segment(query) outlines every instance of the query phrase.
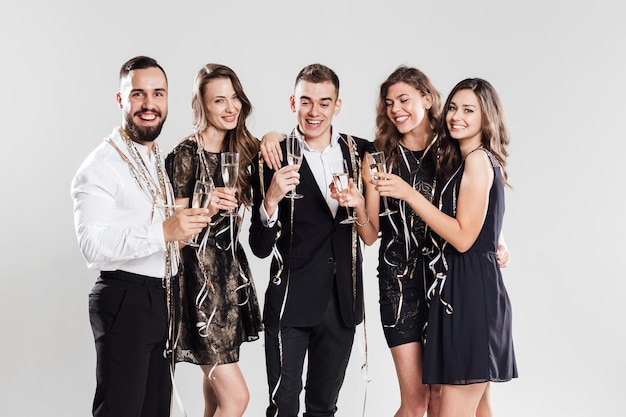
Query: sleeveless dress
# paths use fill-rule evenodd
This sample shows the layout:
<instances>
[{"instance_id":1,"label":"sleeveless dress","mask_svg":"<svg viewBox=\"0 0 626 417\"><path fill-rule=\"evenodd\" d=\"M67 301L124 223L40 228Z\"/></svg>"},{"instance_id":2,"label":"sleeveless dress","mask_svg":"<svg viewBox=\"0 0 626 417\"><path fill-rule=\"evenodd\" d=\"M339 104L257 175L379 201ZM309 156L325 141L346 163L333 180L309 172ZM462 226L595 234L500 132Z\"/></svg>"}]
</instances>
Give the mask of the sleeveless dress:
<instances>
[{"instance_id":1,"label":"sleeveless dress","mask_svg":"<svg viewBox=\"0 0 626 417\"><path fill-rule=\"evenodd\" d=\"M218 213L211 218L213 222L208 231L205 251L187 245L181 250L180 301L178 342L175 350L176 360L202 365L233 363L239 361L239 350L241 343L257 340L263 328L257 296L246 255L241 244L236 240L234 258L231 246L231 236L237 237L240 225L235 219L231 235L230 218L222 216ZM176 198L190 198L196 179L200 177L204 169L197 151L197 143L188 139L176 146L166 158L166 166ZM220 165L220 154L203 151L216 188L223 186ZM202 242L207 232L207 227L198 236L198 243Z\"/></svg>"},{"instance_id":2,"label":"sleeveless dress","mask_svg":"<svg viewBox=\"0 0 626 417\"><path fill-rule=\"evenodd\" d=\"M388 208L397 212L380 217L381 240L379 250L378 280L379 286L379 305L382 325L388 348L411 342L423 342L423 334L427 320L427 307L425 292L433 281L432 274L428 266L428 256L430 252L425 246L431 242L427 237L427 227L422 220L405 201L392 198L387 198ZM421 151L412 151L400 144L397 157L391 168L390 172L399 176L428 199L432 200L435 174L435 147L430 147ZM381 211L385 209L381 198Z\"/></svg>"},{"instance_id":3,"label":"sleeveless dress","mask_svg":"<svg viewBox=\"0 0 626 417\"><path fill-rule=\"evenodd\" d=\"M488 153L494 169L494 180L489 196L488 210L483 227L474 245L466 253L460 253L447 243L442 242L442 250L435 266L437 271L436 280L428 293L430 305L424 354L423 383L451 384L462 385L492 381L497 383L518 377L512 338L512 315L510 302L496 258L496 251L504 214L504 183L499 163L491 153L482 148L477 148ZM443 190L439 203L440 210L453 217L456 211L456 200L464 170L464 161Z\"/></svg>"}]
</instances>

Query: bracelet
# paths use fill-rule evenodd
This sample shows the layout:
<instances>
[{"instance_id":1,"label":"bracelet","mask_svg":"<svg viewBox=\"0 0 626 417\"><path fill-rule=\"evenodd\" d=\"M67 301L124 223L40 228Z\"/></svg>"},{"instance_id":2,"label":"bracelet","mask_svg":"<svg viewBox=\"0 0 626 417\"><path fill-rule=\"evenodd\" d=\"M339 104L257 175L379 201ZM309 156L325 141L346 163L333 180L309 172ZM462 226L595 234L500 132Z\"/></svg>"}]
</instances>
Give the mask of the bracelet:
<instances>
[{"instance_id":1,"label":"bracelet","mask_svg":"<svg viewBox=\"0 0 626 417\"><path fill-rule=\"evenodd\" d=\"M368 225L370 222L370 218L369 213L367 209L365 209L365 211L367 218L366 222L362 224L358 221L358 216L356 216L357 218L355 218L355 224L360 227L364 227Z\"/></svg>"}]
</instances>

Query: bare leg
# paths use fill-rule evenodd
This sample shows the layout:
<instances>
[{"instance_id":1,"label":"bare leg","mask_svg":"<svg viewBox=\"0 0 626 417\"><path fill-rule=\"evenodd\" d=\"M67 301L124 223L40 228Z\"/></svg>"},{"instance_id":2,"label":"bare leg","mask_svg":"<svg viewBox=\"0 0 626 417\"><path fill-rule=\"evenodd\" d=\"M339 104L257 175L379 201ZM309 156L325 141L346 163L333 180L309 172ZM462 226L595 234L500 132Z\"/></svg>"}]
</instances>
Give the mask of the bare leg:
<instances>
[{"instance_id":1,"label":"bare leg","mask_svg":"<svg viewBox=\"0 0 626 417\"><path fill-rule=\"evenodd\" d=\"M215 393L207 376L203 371L203 394L205 406L204 409L204 417L213 417L217 408L217 399Z\"/></svg>"},{"instance_id":2,"label":"bare leg","mask_svg":"<svg viewBox=\"0 0 626 417\"><path fill-rule=\"evenodd\" d=\"M477 408L476 417L492 417L493 413L491 404L490 387L490 383L487 383L486 388L480 401Z\"/></svg>"},{"instance_id":3,"label":"bare leg","mask_svg":"<svg viewBox=\"0 0 626 417\"><path fill-rule=\"evenodd\" d=\"M430 386L430 396L428 404L427 417L439 417L441 402L441 394L442 386L439 384L434 384Z\"/></svg>"},{"instance_id":4,"label":"bare leg","mask_svg":"<svg viewBox=\"0 0 626 417\"><path fill-rule=\"evenodd\" d=\"M475 417L478 406L489 383L478 383L467 385L443 385L442 389L440 417Z\"/></svg>"},{"instance_id":5,"label":"bare leg","mask_svg":"<svg viewBox=\"0 0 626 417\"><path fill-rule=\"evenodd\" d=\"M237 363L218 365L210 374L212 366L208 365L201 366L205 374L205 378L210 383L210 387L215 397L215 402L216 406L213 414L207 414L210 410L205 409L205 417L242 417L248 405L249 399L249 392L242 373ZM205 389L205 405L210 404L207 400Z\"/></svg>"},{"instance_id":6,"label":"bare leg","mask_svg":"<svg viewBox=\"0 0 626 417\"><path fill-rule=\"evenodd\" d=\"M393 417L423 417L426 411L429 400L429 386L422 383L422 345L417 342L413 342L393 347L390 349L394 362L400 390L401 402L400 407Z\"/></svg>"}]
</instances>

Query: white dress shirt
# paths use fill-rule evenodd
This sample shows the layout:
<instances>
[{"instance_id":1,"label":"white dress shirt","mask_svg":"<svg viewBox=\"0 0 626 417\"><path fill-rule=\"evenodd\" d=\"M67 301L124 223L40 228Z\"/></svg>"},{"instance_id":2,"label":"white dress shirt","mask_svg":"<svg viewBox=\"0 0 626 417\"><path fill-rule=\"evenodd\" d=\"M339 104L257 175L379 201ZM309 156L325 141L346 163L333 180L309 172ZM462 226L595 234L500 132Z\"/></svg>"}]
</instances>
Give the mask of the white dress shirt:
<instances>
[{"instance_id":1,"label":"white dress shirt","mask_svg":"<svg viewBox=\"0 0 626 417\"><path fill-rule=\"evenodd\" d=\"M158 209L153 212L153 201L149 193L139 186L128 165L113 146L105 140L85 159L72 180L71 193L74 203L74 222L80 249L89 269L109 271L117 269L157 278L164 278L166 270L166 252L168 248L164 239L162 222L166 219L164 209ZM154 181L159 184L154 152L149 158L148 147L135 143L136 148L147 166ZM120 150L135 164L126 144L119 134L119 128L115 128L110 137ZM177 265L172 258L172 274L177 273Z\"/></svg>"},{"instance_id":2,"label":"white dress shirt","mask_svg":"<svg viewBox=\"0 0 626 417\"><path fill-rule=\"evenodd\" d=\"M340 134L332 128L331 140L329 145L321 152L311 149L305 141L303 141L303 154L312 172L320 190L326 201L334 217L338 208L338 202L330 196L330 191L329 186L332 181L332 173L329 164L332 161L343 159L343 153L339 144ZM262 223L269 227L273 227L278 218L278 207L270 218L265 209L264 204L260 205L260 216ZM303 137L296 126L294 130L297 137L302 141Z\"/></svg>"}]
</instances>

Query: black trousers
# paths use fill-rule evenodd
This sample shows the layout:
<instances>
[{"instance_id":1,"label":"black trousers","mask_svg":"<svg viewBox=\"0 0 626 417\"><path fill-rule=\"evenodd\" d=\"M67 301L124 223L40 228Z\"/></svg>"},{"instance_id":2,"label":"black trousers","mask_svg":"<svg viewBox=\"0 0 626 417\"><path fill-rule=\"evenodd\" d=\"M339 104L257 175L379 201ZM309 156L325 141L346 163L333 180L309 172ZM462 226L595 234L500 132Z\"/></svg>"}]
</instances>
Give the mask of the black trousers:
<instances>
[{"instance_id":1,"label":"black trousers","mask_svg":"<svg viewBox=\"0 0 626 417\"><path fill-rule=\"evenodd\" d=\"M337 409L336 405L350 356L354 338L355 327L344 327L335 299L331 297L324 317L320 323L313 327L284 327L280 330L283 352L283 364L280 363L279 344L279 329L275 326L265 326L265 351L270 400L270 404L266 412L266 417L294 417L298 416L300 401L299 397L302 389L302 375L305 357L308 352L304 417L334 416Z\"/></svg>"},{"instance_id":2,"label":"black trousers","mask_svg":"<svg viewBox=\"0 0 626 417\"><path fill-rule=\"evenodd\" d=\"M165 292L160 279L119 271L109 272L103 271L89 295L89 314L94 337L97 356L96 376L97 384L93 407L93 417L168 417L170 413L170 403L172 387L170 376L170 360L164 357L164 353L167 336L167 314Z\"/></svg>"}]
</instances>

